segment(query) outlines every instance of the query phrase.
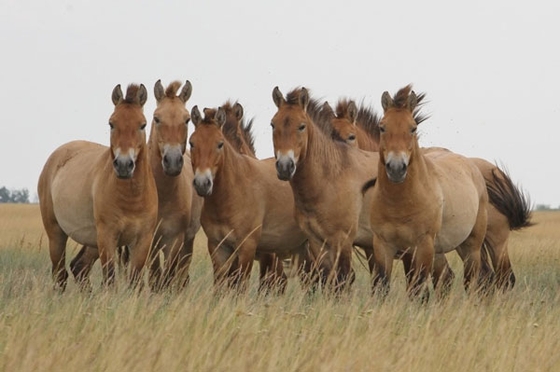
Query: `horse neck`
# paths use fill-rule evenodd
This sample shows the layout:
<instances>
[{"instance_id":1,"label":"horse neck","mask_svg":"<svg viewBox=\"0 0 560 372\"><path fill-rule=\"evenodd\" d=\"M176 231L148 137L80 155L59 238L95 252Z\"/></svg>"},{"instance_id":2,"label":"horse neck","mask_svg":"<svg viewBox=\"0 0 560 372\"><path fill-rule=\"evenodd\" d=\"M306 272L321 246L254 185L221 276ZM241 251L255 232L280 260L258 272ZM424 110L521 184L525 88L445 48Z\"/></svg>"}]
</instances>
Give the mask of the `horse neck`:
<instances>
[{"instance_id":1,"label":"horse neck","mask_svg":"<svg viewBox=\"0 0 560 372\"><path fill-rule=\"evenodd\" d=\"M343 144L339 144L326 136L314 123L307 126L308 134L308 138L306 150L299 158L296 171L291 181L294 190L296 190L303 195L307 193L315 193L314 187L322 189L324 181L337 178L343 170L343 159L342 148Z\"/></svg>"},{"instance_id":2,"label":"horse neck","mask_svg":"<svg viewBox=\"0 0 560 372\"><path fill-rule=\"evenodd\" d=\"M357 126L357 130L358 134L357 133L358 147L363 150L375 152L379 151L379 146L378 142L373 139L368 132L359 126Z\"/></svg>"},{"instance_id":3,"label":"horse neck","mask_svg":"<svg viewBox=\"0 0 560 372\"><path fill-rule=\"evenodd\" d=\"M247 179L250 175L250 158L244 156L240 154L225 140L223 150L223 159L217 170L214 180L213 191L211 195L205 197L205 205L217 204L218 208L226 204L230 204L233 201L232 194L235 194L244 189Z\"/></svg>"}]
</instances>

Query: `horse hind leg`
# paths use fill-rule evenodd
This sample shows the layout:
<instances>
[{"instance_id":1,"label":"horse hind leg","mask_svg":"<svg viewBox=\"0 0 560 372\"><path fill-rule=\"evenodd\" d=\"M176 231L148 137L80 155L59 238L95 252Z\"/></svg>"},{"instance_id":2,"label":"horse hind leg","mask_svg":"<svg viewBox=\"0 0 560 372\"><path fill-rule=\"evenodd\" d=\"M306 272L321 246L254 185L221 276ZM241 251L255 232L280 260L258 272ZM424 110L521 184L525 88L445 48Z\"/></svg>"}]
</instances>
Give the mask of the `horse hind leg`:
<instances>
[{"instance_id":1,"label":"horse hind leg","mask_svg":"<svg viewBox=\"0 0 560 372\"><path fill-rule=\"evenodd\" d=\"M470 234L464 242L456 249L463 261L464 267L464 286L466 291L474 290L477 291L482 288L481 265L481 253L484 240L486 234L487 220L486 207L481 204L479 208L477 219ZM470 287L474 285L474 289Z\"/></svg>"},{"instance_id":2,"label":"horse hind leg","mask_svg":"<svg viewBox=\"0 0 560 372\"><path fill-rule=\"evenodd\" d=\"M489 216L488 227L485 239L485 250L492 262L495 274L495 284L498 289L504 290L513 289L516 279L513 271L508 252L508 247L510 232L510 227L506 216L502 214L495 208L489 208Z\"/></svg>"},{"instance_id":3,"label":"horse hind leg","mask_svg":"<svg viewBox=\"0 0 560 372\"><path fill-rule=\"evenodd\" d=\"M99 251L95 248L89 247L84 245L73 259L70 264L70 268L73 275L82 290L91 291L91 285L89 277L92 268L95 262L99 257Z\"/></svg>"},{"instance_id":4,"label":"horse hind leg","mask_svg":"<svg viewBox=\"0 0 560 372\"><path fill-rule=\"evenodd\" d=\"M66 245L68 237L60 227L56 224L51 226L46 227L47 233L49 240L49 252L52 264L52 274L56 289L62 292L66 289L68 274L65 266L66 264Z\"/></svg>"},{"instance_id":5,"label":"horse hind leg","mask_svg":"<svg viewBox=\"0 0 560 372\"><path fill-rule=\"evenodd\" d=\"M446 297L449 293L451 289L453 282L455 278L455 274L451 268L445 254L441 253L442 254L436 254L434 258L434 265L432 275L434 288L435 288L436 295L439 299Z\"/></svg>"}]
</instances>

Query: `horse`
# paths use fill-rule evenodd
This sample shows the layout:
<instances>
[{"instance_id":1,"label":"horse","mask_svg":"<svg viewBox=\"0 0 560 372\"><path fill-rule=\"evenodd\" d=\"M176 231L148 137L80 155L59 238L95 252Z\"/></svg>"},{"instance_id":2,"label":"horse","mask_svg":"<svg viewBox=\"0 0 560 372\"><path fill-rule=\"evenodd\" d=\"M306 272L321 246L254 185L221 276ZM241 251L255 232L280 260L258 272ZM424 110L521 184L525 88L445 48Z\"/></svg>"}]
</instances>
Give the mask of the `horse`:
<instances>
[{"instance_id":1,"label":"horse","mask_svg":"<svg viewBox=\"0 0 560 372\"><path fill-rule=\"evenodd\" d=\"M221 107L214 113L206 108L204 119L197 106L191 109L192 121L196 128L189 139L192 167L195 174L193 183L196 192L205 199L201 215L201 223L207 237L208 249L213 265L215 287L228 286L243 291L246 287L256 252L275 253L282 257L304 249L306 238L294 219L294 207L292 195L288 186L276 179L273 159L258 160L252 157L240 154L225 138L222 129L226 121L226 112Z\"/></svg>"},{"instance_id":2,"label":"horse","mask_svg":"<svg viewBox=\"0 0 560 372\"><path fill-rule=\"evenodd\" d=\"M144 85L130 84L124 97L119 84L112 90L112 101L115 107L109 120L110 132L110 147L86 141L72 141L57 148L48 158L39 177L38 190L42 220L49 240L49 248L55 287L63 291L66 287L68 275L65 263L67 237L83 245L97 249L102 265L103 283L110 286L114 281L115 247L126 245L130 247L130 267L129 277L131 285L139 283L142 270L148 257L157 221L158 197L155 182L149 162L145 131L146 119L143 113L143 107L147 99L147 92Z\"/></svg>"},{"instance_id":3,"label":"horse","mask_svg":"<svg viewBox=\"0 0 560 372\"><path fill-rule=\"evenodd\" d=\"M495 283L499 289L512 289L515 283L515 277L507 250L508 246L510 231L523 229L532 225L530 202L521 189L514 184L506 171L483 159L477 158L470 158L482 173L486 183L490 203L488 209L488 224L483 249L482 262L483 274L492 282L492 270L495 274ZM333 137L366 151L379 151L379 143L380 137L379 124L381 117L369 107L363 105L358 108L354 101L343 99L336 104L336 114L329 105L325 102L324 110L331 110L334 117L332 122L333 130ZM434 263L436 271L440 272L444 270L452 272L444 257ZM417 109L424 99L424 94L418 96ZM437 148L429 148L422 151L429 151L446 150ZM493 267L490 267L489 257Z\"/></svg>"},{"instance_id":4,"label":"horse","mask_svg":"<svg viewBox=\"0 0 560 372\"><path fill-rule=\"evenodd\" d=\"M487 227L488 195L484 179L478 168L464 156L447 151L422 152L419 146L417 136L418 121L413 117L418 103L418 98L409 85L399 90L392 98L388 92L382 94L382 105L384 113L379 125L380 133L378 171L377 180L373 190L371 209L371 227L374 233L374 286L383 293L388 292L394 256L400 252L412 253L412 264L409 274L411 279L407 286L409 296L427 299L427 280L432 271L435 254L456 250L464 263L464 289L476 288L480 285L481 251Z\"/></svg>"},{"instance_id":5,"label":"horse","mask_svg":"<svg viewBox=\"0 0 560 372\"><path fill-rule=\"evenodd\" d=\"M244 118L244 110L242 105L238 102L233 103L228 100L221 106L226 115L226 119L222 129L225 138L238 153L257 159L254 143L254 138L252 134L253 119L246 122ZM274 253L270 253L256 252L256 259L259 263L260 275L260 282L259 291L263 292L273 288L277 289L279 293L284 293L287 282L287 277L284 271L283 265L278 256ZM215 109L204 108L204 114L209 118L214 116L217 110Z\"/></svg>"},{"instance_id":6,"label":"horse","mask_svg":"<svg viewBox=\"0 0 560 372\"><path fill-rule=\"evenodd\" d=\"M371 271L373 249L372 242L372 233L369 221L369 193L362 195L361 190L364 183L375 177L378 154L353 148L344 143L332 141L330 137L332 130L330 120L316 100L311 99L306 88L295 88L284 97L277 86L271 94L277 110L271 121L277 175L280 180L288 181L294 197L296 209L296 220L309 239L310 251L314 256L322 284L336 291L349 287L353 281L354 273L351 264L353 245L360 247L365 251Z\"/></svg>"}]
</instances>

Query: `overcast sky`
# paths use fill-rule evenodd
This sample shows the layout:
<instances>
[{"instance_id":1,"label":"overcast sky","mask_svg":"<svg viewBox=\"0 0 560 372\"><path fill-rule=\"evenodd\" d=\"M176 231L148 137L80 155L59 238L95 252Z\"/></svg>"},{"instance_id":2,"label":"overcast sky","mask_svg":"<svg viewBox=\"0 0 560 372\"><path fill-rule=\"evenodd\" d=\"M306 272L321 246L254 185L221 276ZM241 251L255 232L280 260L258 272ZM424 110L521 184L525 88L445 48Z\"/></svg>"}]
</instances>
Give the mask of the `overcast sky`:
<instances>
[{"instance_id":1,"label":"overcast sky","mask_svg":"<svg viewBox=\"0 0 560 372\"><path fill-rule=\"evenodd\" d=\"M333 102L342 97L352 98L381 110L380 97L385 89L392 93L411 82L417 92L427 92L426 110L433 116L420 126L421 146L443 146L461 154L481 157L507 166L513 179L528 192L534 204L560 205L560 169L558 162L560 147L560 96L557 88L560 81L560 1L472 1L468 2L420 1L242 1L156 1L105 1L5 0L0 3L0 47L2 52L0 102L2 113L0 156L0 187L27 188L35 195L38 176L49 154L62 143L77 139L109 144L108 118L112 111L111 92L116 84L144 83L150 92L145 114L150 121L155 104L153 85L160 78L165 86L172 80L191 80L194 89L187 108L217 106L228 99L239 100L248 117L255 117L256 154L261 158L272 156L270 120L276 110L270 94L277 84L284 93L299 85L309 88L313 96Z\"/></svg>"}]
</instances>

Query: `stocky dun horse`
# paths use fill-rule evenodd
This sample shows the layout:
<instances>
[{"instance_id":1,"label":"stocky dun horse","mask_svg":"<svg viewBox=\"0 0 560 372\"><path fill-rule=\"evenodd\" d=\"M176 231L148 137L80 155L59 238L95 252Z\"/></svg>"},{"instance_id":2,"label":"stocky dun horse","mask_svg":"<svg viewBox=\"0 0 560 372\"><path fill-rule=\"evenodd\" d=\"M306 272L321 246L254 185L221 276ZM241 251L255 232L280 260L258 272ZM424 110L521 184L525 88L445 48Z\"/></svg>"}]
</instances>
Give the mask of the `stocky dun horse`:
<instances>
[{"instance_id":1,"label":"stocky dun horse","mask_svg":"<svg viewBox=\"0 0 560 372\"><path fill-rule=\"evenodd\" d=\"M513 182L506 172L495 165L483 159L475 158L470 158L479 169L485 179L490 203L488 209L488 223L482 258L482 268L485 276L491 276L490 257L496 277L496 285L505 289L514 287L515 278L508 254L508 243L511 230L518 230L532 225L530 203L523 193ZM353 101L345 99L339 101L336 106L336 113L331 113L334 117L332 123L335 138L344 141L350 145L368 151L378 151L380 135L379 126L380 116L369 107L362 106L358 108ZM451 272L446 260L436 255L435 268L436 274ZM418 113L414 115L417 123L426 117ZM421 151L447 151L440 148L428 148ZM424 96L422 93L418 98L418 108ZM325 102L325 110L332 110L329 105ZM447 281L452 278L447 277Z\"/></svg>"},{"instance_id":2,"label":"stocky dun horse","mask_svg":"<svg viewBox=\"0 0 560 372\"><path fill-rule=\"evenodd\" d=\"M69 237L81 244L98 249L102 265L104 283L112 283L114 279L114 263L116 246L130 246L130 283L136 283L146 262L157 220L158 197L155 182L149 162L145 135L146 119L143 113L143 107L148 97L144 85L130 85L124 98L119 84L113 89L112 98L115 108L109 120L110 132L110 147L84 141L75 141L62 145L50 155L39 178L38 189L42 219L48 236L53 278L57 286L64 290L68 275L65 265L66 242Z\"/></svg>"},{"instance_id":3,"label":"stocky dun horse","mask_svg":"<svg viewBox=\"0 0 560 372\"><path fill-rule=\"evenodd\" d=\"M242 105L238 102L232 103L228 101L221 106L226 115L226 120L222 128L222 132L225 138L238 153L257 159L252 132L253 119L246 122L244 119L244 110ZM260 278L260 290L276 288L280 292L284 292L287 282L287 278L281 261L276 253L270 253L256 252L256 258L259 262ZM205 108L204 113L209 118L214 116L217 110Z\"/></svg>"},{"instance_id":4,"label":"stocky dun horse","mask_svg":"<svg viewBox=\"0 0 560 372\"><path fill-rule=\"evenodd\" d=\"M280 180L289 181L295 201L297 222L309 239L310 248L321 275L322 282L329 287L337 290L351 283L354 275L351 265L352 250L354 244L364 249L369 259L372 254L372 234L369 221L369 192L364 197L361 192L362 187L366 181L376 176L377 154L353 148L344 143L332 141L330 137L330 117L325 118L322 110L316 100L310 99L308 91L304 88L296 88L284 98L277 86L272 94L277 110L271 122L277 175ZM368 259L371 271L372 260Z\"/></svg>"},{"instance_id":5,"label":"stocky dun horse","mask_svg":"<svg viewBox=\"0 0 560 372\"><path fill-rule=\"evenodd\" d=\"M246 280L250 274L256 252L276 253L282 255L287 255L303 249L306 238L295 222L293 200L289 186L275 178L274 159L259 160L238 153L224 137L222 128L226 120L225 111L220 107L214 115L209 113L203 118L195 105L191 113L195 130L189 139L191 150L192 167L195 173L194 186L198 194L205 198L201 218L202 225L208 240L208 248L213 265L215 282L218 286L224 284L241 289L246 288Z\"/></svg>"},{"instance_id":6,"label":"stocky dun horse","mask_svg":"<svg viewBox=\"0 0 560 372\"><path fill-rule=\"evenodd\" d=\"M380 124L380 146L377 181L373 190L373 199L371 207L371 226L374 233L375 285L384 291L388 290L394 256L399 252L407 252L413 255L408 291L412 296L425 294L427 279L431 273L435 254L444 253L456 249L464 263L464 287L478 286L481 262L480 253L486 232L488 200L485 181L477 167L465 157L446 151L423 153L419 147L416 133L418 124L414 117L417 101L417 95L407 85L392 98L387 91L381 96L384 114Z\"/></svg>"}]
</instances>

